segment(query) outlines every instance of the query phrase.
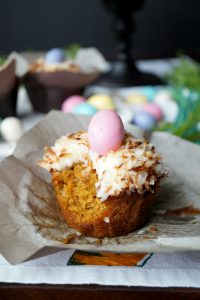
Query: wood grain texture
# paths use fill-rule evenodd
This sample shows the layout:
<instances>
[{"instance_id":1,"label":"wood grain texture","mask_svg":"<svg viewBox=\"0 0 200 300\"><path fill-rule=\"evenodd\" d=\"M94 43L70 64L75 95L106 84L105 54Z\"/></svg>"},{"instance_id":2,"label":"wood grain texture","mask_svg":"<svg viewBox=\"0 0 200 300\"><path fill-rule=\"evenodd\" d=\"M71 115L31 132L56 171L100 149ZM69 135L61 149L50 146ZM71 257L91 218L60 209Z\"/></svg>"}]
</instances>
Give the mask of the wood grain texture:
<instances>
[{"instance_id":1,"label":"wood grain texture","mask_svg":"<svg viewBox=\"0 0 200 300\"><path fill-rule=\"evenodd\" d=\"M55 299L64 300L68 299L72 300L76 299L87 300L94 300L98 299L109 300L115 299L116 300L126 299L143 300L150 299L157 300L164 300L177 299L183 300L187 299L194 300L200 299L200 289L188 288L155 288L133 287L117 287L109 286L87 285L31 285L9 284L0 284L0 299L5 300L53 300Z\"/></svg>"}]
</instances>

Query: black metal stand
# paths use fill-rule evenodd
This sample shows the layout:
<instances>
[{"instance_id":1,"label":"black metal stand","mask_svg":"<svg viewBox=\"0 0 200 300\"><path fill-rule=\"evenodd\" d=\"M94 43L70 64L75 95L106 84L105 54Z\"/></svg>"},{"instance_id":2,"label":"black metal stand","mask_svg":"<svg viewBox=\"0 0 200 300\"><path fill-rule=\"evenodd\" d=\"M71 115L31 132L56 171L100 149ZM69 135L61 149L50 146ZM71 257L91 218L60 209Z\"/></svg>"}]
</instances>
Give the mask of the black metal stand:
<instances>
[{"instance_id":1,"label":"black metal stand","mask_svg":"<svg viewBox=\"0 0 200 300\"><path fill-rule=\"evenodd\" d=\"M144 0L103 0L103 3L109 13L113 14L114 17L112 26L113 32L116 38L116 59L112 65L112 69L101 77L99 79L97 82L98 85L111 87L120 86L129 86L150 85L154 85L163 84L163 81L156 76L152 74L140 72L136 67L133 59L131 54L132 50L131 39L132 34L135 28L133 19L132 14L143 6Z\"/></svg>"}]
</instances>

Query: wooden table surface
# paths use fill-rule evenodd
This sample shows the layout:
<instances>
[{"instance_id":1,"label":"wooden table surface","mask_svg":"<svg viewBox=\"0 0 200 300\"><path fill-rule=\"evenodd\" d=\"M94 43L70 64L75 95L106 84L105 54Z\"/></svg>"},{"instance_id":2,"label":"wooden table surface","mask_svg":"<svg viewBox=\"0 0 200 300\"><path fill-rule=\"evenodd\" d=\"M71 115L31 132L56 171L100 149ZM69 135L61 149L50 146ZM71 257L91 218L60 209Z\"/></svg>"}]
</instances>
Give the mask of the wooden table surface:
<instances>
[{"instance_id":1,"label":"wooden table surface","mask_svg":"<svg viewBox=\"0 0 200 300\"><path fill-rule=\"evenodd\" d=\"M200 299L200 289L188 288L155 288L133 287L116 287L110 286L88 285L35 285L13 284L0 284L0 299L5 300L16 300L14 299L23 300L51 300L55 299L64 300L72 300L76 299L87 300L93 300L100 299L104 300L111 299L119 300L123 299L146 300L146 299L153 300L185 299L195 300Z\"/></svg>"}]
</instances>

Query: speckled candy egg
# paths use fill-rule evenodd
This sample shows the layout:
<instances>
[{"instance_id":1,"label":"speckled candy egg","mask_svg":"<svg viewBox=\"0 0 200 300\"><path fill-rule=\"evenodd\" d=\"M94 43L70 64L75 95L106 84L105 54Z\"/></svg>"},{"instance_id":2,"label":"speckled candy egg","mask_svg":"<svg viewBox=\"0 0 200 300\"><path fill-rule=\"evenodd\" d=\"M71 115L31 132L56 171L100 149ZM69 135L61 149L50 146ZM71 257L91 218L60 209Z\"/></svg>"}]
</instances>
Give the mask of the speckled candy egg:
<instances>
[{"instance_id":1,"label":"speckled candy egg","mask_svg":"<svg viewBox=\"0 0 200 300\"><path fill-rule=\"evenodd\" d=\"M146 112L141 111L136 114L132 123L145 130L150 130L154 127L156 123L156 119L152 115L147 112Z\"/></svg>"},{"instance_id":2,"label":"speckled candy egg","mask_svg":"<svg viewBox=\"0 0 200 300\"><path fill-rule=\"evenodd\" d=\"M145 104L142 108L141 111L147 112L153 116L157 121L160 121L162 119L163 115L161 108L156 104L154 103L149 103Z\"/></svg>"},{"instance_id":3,"label":"speckled candy egg","mask_svg":"<svg viewBox=\"0 0 200 300\"><path fill-rule=\"evenodd\" d=\"M45 58L45 62L48 64L55 63L59 63L64 61L65 59L64 51L62 49L58 48L54 48L50 50L46 53Z\"/></svg>"},{"instance_id":4,"label":"speckled candy egg","mask_svg":"<svg viewBox=\"0 0 200 300\"><path fill-rule=\"evenodd\" d=\"M105 94L97 94L95 95L94 95L90 97L89 97L87 102L92 105L97 109L99 110L103 110L107 109L114 110L115 108L114 104L111 97Z\"/></svg>"},{"instance_id":5,"label":"speckled candy egg","mask_svg":"<svg viewBox=\"0 0 200 300\"><path fill-rule=\"evenodd\" d=\"M88 103L79 103L81 104L77 105L73 111L73 112L77 114L88 115L94 115L97 111L97 109L93 106Z\"/></svg>"},{"instance_id":6,"label":"speckled candy egg","mask_svg":"<svg viewBox=\"0 0 200 300\"><path fill-rule=\"evenodd\" d=\"M64 101L62 104L61 110L66 113L70 113L74 111L75 107L79 105L80 104L85 102L85 98L81 96L77 95L76 95L69 97L65 100Z\"/></svg>"},{"instance_id":7,"label":"speckled candy egg","mask_svg":"<svg viewBox=\"0 0 200 300\"><path fill-rule=\"evenodd\" d=\"M2 136L6 141L10 142L14 142L18 141L21 136L22 136L23 132L23 130L21 122L18 118L14 117L6 117L1 123L0 128L0 132Z\"/></svg>"},{"instance_id":8,"label":"speckled candy egg","mask_svg":"<svg viewBox=\"0 0 200 300\"><path fill-rule=\"evenodd\" d=\"M89 143L91 148L99 154L102 155L106 155L110 150L115 151L119 149L123 141L124 135L124 127L121 119L117 113L113 111L109 110L103 110L95 114L91 120L88 129L88 137Z\"/></svg>"}]
</instances>

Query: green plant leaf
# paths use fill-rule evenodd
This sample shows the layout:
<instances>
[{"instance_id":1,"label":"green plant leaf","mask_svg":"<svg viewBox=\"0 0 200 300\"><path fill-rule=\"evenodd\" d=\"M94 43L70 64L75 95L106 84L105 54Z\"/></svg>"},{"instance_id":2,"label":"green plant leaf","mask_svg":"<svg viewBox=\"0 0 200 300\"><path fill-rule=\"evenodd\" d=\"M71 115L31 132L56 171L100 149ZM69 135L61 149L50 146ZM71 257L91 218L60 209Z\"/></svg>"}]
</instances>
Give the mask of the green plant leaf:
<instances>
[{"instance_id":1,"label":"green plant leaf","mask_svg":"<svg viewBox=\"0 0 200 300\"><path fill-rule=\"evenodd\" d=\"M168 80L170 84L177 86L188 87L186 88L200 90L200 64L196 61L182 55L179 59L179 63L178 65L173 67L171 72L166 75L166 80Z\"/></svg>"},{"instance_id":2,"label":"green plant leaf","mask_svg":"<svg viewBox=\"0 0 200 300\"><path fill-rule=\"evenodd\" d=\"M66 58L69 59L75 59L75 58L77 54L77 52L80 48L81 47L80 44L72 44L70 45L63 48L63 49L65 53Z\"/></svg>"},{"instance_id":3,"label":"green plant leaf","mask_svg":"<svg viewBox=\"0 0 200 300\"><path fill-rule=\"evenodd\" d=\"M0 56L0 66L2 66L5 62L6 61L6 57L4 56Z\"/></svg>"}]
</instances>

